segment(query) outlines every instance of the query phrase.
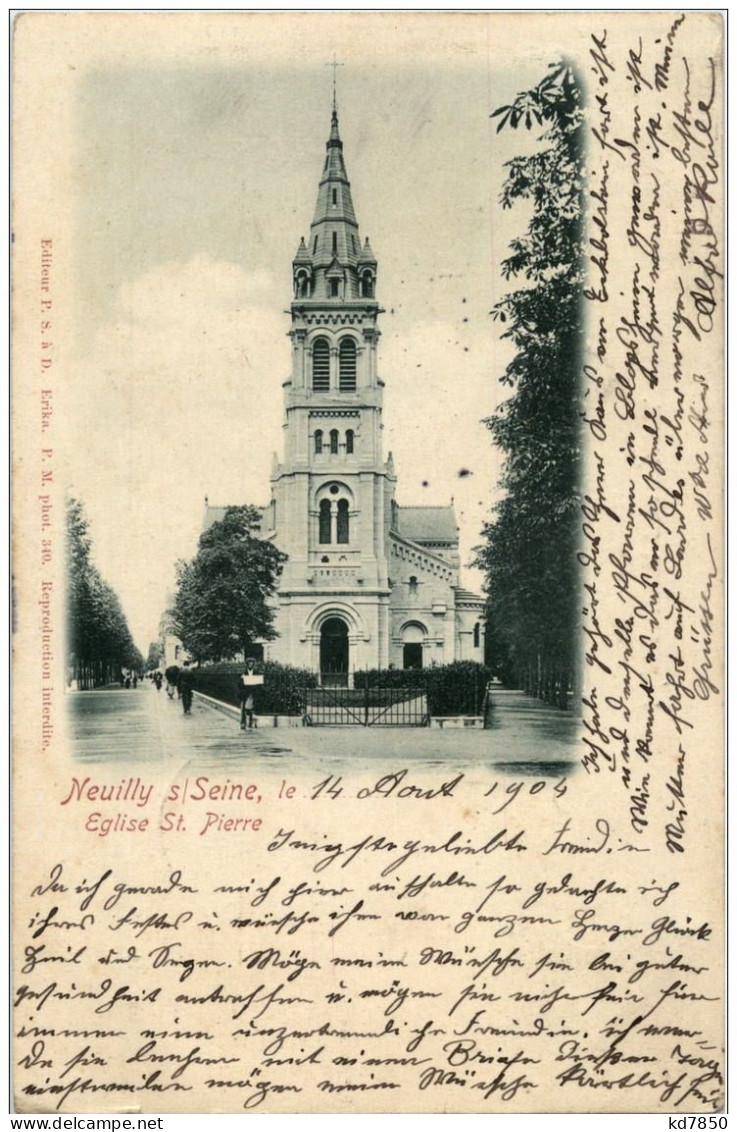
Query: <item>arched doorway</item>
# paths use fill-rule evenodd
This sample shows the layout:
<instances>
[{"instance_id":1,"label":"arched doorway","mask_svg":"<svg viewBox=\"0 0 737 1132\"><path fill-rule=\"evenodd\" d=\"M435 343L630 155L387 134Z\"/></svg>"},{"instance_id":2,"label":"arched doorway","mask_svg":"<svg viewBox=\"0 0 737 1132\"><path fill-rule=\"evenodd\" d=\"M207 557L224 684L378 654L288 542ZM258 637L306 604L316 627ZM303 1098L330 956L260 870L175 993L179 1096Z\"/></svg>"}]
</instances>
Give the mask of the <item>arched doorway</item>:
<instances>
[{"instance_id":1,"label":"arched doorway","mask_svg":"<svg viewBox=\"0 0 737 1132\"><path fill-rule=\"evenodd\" d=\"M323 685L347 685L349 657L348 625L341 617L330 617L322 623L320 634L320 667Z\"/></svg>"},{"instance_id":2,"label":"arched doorway","mask_svg":"<svg viewBox=\"0 0 737 1132\"><path fill-rule=\"evenodd\" d=\"M409 623L404 628L402 632L403 656L403 669L421 669L423 665L423 645L425 638L425 629L417 623Z\"/></svg>"}]
</instances>

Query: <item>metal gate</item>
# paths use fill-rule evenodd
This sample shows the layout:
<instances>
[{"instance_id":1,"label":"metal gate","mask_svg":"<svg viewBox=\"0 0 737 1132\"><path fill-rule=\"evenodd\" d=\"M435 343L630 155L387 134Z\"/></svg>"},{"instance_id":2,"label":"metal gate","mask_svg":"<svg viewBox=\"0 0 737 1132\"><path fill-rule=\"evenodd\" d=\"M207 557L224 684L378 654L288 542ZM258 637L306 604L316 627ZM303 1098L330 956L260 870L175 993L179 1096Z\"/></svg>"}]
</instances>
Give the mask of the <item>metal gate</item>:
<instances>
[{"instance_id":1,"label":"metal gate","mask_svg":"<svg viewBox=\"0 0 737 1132\"><path fill-rule=\"evenodd\" d=\"M305 689L305 704L304 723L308 726L429 726L430 720L426 690L421 687L378 687L352 688L332 686Z\"/></svg>"}]
</instances>

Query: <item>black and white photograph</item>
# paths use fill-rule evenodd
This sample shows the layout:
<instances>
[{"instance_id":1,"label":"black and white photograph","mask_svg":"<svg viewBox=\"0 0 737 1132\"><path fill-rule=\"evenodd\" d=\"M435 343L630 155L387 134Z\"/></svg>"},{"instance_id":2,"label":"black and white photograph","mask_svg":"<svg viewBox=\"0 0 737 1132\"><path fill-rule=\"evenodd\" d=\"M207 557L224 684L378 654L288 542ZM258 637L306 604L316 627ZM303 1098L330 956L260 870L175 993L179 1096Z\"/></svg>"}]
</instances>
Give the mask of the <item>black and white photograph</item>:
<instances>
[{"instance_id":1,"label":"black and white photograph","mask_svg":"<svg viewBox=\"0 0 737 1132\"><path fill-rule=\"evenodd\" d=\"M581 443L583 87L572 66L552 54L517 70L479 60L429 75L426 68L395 63L395 72L324 61L287 72L248 67L139 72L125 68L90 74L80 89L78 227L85 232L81 358L75 377L77 441L68 509L70 566L69 705L80 759L151 758L159 727L179 749L214 751L224 740L228 755L346 756L347 734L288 734L284 727L433 728L444 733L390 736L412 761L492 763L521 773L558 774L574 765L581 631L578 567ZM193 687L192 721L183 726L160 695L119 696L121 690L159 691ZM246 748L212 709L226 703L242 726L261 731ZM366 759L383 754L386 734L351 737ZM247 661L264 677L259 691L243 692Z\"/></svg>"}]
</instances>

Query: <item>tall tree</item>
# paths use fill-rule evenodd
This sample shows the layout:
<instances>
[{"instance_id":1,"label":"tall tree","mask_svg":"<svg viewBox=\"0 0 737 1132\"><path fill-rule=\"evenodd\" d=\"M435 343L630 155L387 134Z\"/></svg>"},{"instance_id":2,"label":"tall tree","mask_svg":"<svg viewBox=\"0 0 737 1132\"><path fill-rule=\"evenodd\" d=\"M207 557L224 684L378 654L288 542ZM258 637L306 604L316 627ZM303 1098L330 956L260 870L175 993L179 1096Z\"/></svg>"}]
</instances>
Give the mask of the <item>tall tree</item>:
<instances>
[{"instance_id":1,"label":"tall tree","mask_svg":"<svg viewBox=\"0 0 737 1132\"><path fill-rule=\"evenodd\" d=\"M273 625L273 612L267 601L275 593L286 556L271 543L258 538L252 533L261 516L253 506L229 507L223 518L201 535L196 556L189 562L177 563L178 586L173 611L176 631L186 649L199 661L227 659L242 651L246 653L256 640L273 640L277 635Z\"/></svg>"},{"instance_id":2,"label":"tall tree","mask_svg":"<svg viewBox=\"0 0 737 1132\"><path fill-rule=\"evenodd\" d=\"M158 668L164 654L164 648L160 641L152 641L149 645L148 653L146 661L146 668L148 672Z\"/></svg>"},{"instance_id":3,"label":"tall tree","mask_svg":"<svg viewBox=\"0 0 737 1132\"><path fill-rule=\"evenodd\" d=\"M502 298L493 312L516 352L500 381L514 392L486 422L505 459L500 485L506 493L483 530L484 541L476 556L486 575L490 635L506 652L513 678L528 691L552 702L566 704L573 681L580 639L578 571L576 561L580 498L580 377L583 342L582 314L583 282L583 140L581 91L574 72L568 64L553 64L540 84L494 112L499 130L542 127L539 147L531 154L510 160L500 203L507 210L524 200L532 209L526 233L512 241L501 271L505 280L519 280L523 285Z\"/></svg>"},{"instance_id":4,"label":"tall tree","mask_svg":"<svg viewBox=\"0 0 737 1132\"><path fill-rule=\"evenodd\" d=\"M134 643L118 597L102 577L92 560L92 538L83 505L79 500L69 498L66 508L67 639L71 677L82 689L94 687L117 680L123 667L142 671L143 659Z\"/></svg>"}]
</instances>

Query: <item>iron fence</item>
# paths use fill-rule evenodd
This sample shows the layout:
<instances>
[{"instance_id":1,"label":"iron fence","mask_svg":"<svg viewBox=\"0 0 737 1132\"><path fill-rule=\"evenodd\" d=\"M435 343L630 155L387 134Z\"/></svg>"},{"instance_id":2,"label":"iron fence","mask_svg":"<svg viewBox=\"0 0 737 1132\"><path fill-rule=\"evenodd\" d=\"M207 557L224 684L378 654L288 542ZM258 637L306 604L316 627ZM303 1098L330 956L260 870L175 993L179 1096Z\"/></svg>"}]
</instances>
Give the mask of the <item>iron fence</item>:
<instances>
[{"instance_id":1,"label":"iron fence","mask_svg":"<svg viewBox=\"0 0 737 1132\"><path fill-rule=\"evenodd\" d=\"M371 687L366 683L363 688L353 688L330 685L306 689L304 723L308 726L429 726L430 720L426 690L419 687Z\"/></svg>"}]
</instances>

